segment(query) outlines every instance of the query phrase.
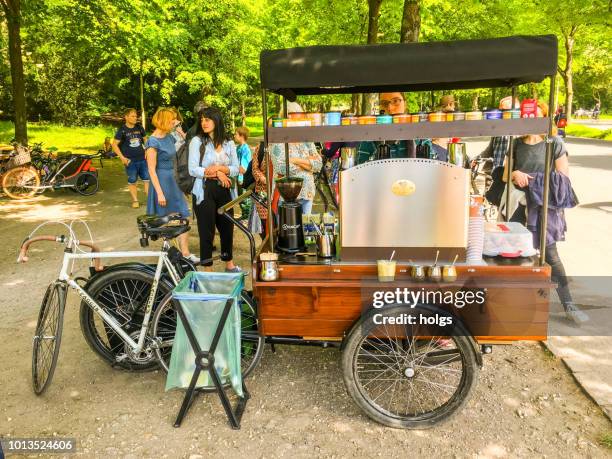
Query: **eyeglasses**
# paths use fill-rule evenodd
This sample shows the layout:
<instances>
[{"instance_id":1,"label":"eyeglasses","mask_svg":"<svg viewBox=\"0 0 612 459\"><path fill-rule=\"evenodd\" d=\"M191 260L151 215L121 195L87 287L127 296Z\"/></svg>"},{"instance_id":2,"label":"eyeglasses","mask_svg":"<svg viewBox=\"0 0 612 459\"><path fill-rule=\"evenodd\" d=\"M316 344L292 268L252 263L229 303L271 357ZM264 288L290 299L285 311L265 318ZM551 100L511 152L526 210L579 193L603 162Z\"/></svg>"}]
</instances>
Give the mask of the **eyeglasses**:
<instances>
[{"instance_id":1,"label":"eyeglasses","mask_svg":"<svg viewBox=\"0 0 612 459\"><path fill-rule=\"evenodd\" d=\"M380 100L380 106L383 108L389 107L391 105L398 105L404 102L405 101L401 98L393 98L389 100Z\"/></svg>"}]
</instances>

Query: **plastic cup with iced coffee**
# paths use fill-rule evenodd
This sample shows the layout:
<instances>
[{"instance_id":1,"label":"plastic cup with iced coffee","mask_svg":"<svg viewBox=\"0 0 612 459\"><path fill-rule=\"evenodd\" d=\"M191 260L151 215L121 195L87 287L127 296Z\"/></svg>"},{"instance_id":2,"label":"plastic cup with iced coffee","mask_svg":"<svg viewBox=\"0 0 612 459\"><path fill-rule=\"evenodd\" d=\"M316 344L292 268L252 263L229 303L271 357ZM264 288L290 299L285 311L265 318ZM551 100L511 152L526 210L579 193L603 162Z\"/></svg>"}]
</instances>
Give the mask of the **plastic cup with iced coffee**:
<instances>
[{"instance_id":1,"label":"plastic cup with iced coffee","mask_svg":"<svg viewBox=\"0 0 612 459\"><path fill-rule=\"evenodd\" d=\"M396 268L396 260L388 260L377 260L378 276L378 280L381 282L390 282L394 281Z\"/></svg>"}]
</instances>

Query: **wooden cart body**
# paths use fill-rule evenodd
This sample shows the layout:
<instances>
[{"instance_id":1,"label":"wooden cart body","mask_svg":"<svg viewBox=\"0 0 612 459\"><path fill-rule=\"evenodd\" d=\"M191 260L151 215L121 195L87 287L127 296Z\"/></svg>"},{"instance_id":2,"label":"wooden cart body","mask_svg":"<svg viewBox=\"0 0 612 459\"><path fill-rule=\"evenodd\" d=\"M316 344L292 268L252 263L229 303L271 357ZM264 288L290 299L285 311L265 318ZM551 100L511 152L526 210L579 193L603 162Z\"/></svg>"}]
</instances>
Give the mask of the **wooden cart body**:
<instances>
[{"instance_id":1,"label":"wooden cart body","mask_svg":"<svg viewBox=\"0 0 612 459\"><path fill-rule=\"evenodd\" d=\"M254 282L254 293L258 303L260 333L266 336L286 336L299 337L309 340L342 340L368 306L364 301L362 293L368 284L371 288L376 285L376 265L332 263L323 265L309 264L280 263L281 277L277 282ZM550 267L524 262L522 266L500 265L493 260L486 266L457 266L458 279L452 283L413 282L409 275L410 265L398 263L396 281L389 287L406 287L413 290L426 289L456 290L461 289L486 289L486 302L481 306L453 307L450 311L462 320L470 332L479 343L505 343L518 340L545 340L547 335L550 277ZM252 267L255 280L257 273L257 264Z\"/></svg>"}]
</instances>

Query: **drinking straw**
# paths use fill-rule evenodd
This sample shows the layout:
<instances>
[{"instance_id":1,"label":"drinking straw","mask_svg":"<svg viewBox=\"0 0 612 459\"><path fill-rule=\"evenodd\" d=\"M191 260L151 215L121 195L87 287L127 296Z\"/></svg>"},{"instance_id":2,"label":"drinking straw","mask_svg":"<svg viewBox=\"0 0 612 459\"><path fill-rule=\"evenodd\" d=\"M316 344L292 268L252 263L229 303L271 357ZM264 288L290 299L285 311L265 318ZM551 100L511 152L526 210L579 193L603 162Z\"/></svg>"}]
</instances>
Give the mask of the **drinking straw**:
<instances>
[{"instance_id":1,"label":"drinking straw","mask_svg":"<svg viewBox=\"0 0 612 459\"><path fill-rule=\"evenodd\" d=\"M394 256L396 252L395 249L392 253L390 258L389 261L392 261Z\"/></svg>"},{"instance_id":2,"label":"drinking straw","mask_svg":"<svg viewBox=\"0 0 612 459\"><path fill-rule=\"evenodd\" d=\"M451 266L455 266L454 265L458 258L458 254L457 253L453 261Z\"/></svg>"}]
</instances>

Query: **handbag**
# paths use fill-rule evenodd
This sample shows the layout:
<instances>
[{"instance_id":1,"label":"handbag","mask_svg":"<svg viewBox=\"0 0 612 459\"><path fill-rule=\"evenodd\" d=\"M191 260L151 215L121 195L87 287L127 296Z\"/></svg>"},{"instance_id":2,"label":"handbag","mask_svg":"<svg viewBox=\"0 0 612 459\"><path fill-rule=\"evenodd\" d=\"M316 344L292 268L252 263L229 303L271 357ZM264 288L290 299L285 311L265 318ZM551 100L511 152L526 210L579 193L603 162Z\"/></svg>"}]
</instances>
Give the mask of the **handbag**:
<instances>
[{"instance_id":1,"label":"handbag","mask_svg":"<svg viewBox=\"0 0 612 459\"><path fill-rule=\"evenodd\" d=\"M503 176L504 166L498 166L491 172L492 182L490 187L485 193L485 197L489 203L498 207L500 206L502 197L506 184L503 180Z\"/></svg>"}]
</instances>

